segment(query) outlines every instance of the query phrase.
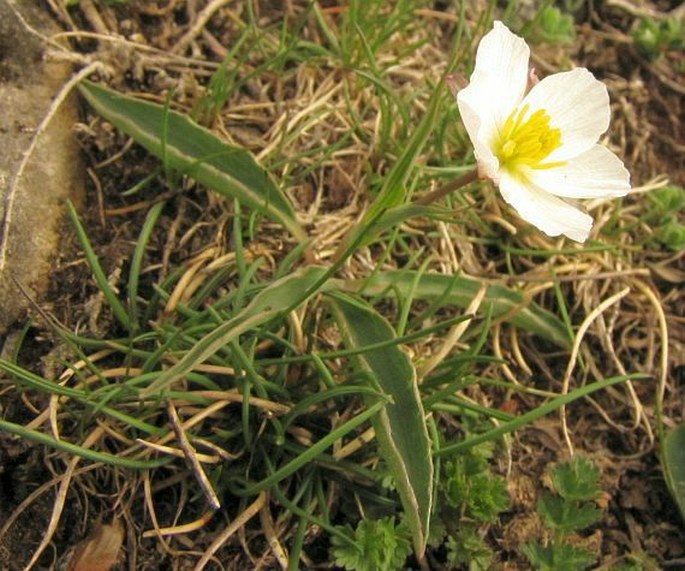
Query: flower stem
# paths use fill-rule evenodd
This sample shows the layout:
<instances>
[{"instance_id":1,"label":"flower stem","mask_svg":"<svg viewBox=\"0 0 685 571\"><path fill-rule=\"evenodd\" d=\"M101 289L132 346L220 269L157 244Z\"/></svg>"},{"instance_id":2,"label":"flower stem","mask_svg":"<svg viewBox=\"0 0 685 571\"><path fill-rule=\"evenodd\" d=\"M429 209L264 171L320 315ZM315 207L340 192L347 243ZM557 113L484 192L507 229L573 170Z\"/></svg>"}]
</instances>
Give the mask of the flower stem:
<instances>
[{"instance_id":1,"label":"flower stem","mask_svg":"<svg viewBox=\"0 0 685 571\"><path fill-rule=\"evenodd\" d=\"M423 205L428 205L444 197L458 189L465 186L478 179L478 170L477 168L466 173L459 178L433 191L422 196L414 202L414 204Z\"/></svg>"},{"instance_id":2,"label":"flower stem","mask_svg":"<svg viewBox=\"0 0 685 571\"><path fill-rule=\"evenodd\" d=\"M478 179L478 171L476 167L459 178L437 189L422 196L414 202L414 204L423 205L427 205L440 199L454 191ZM353 245L351 245L357 228L352 226L344 236L339 246L333 255L332 260L334 264L341 264L343 259L353 251ZM357 244L362 241L362 235L356 235Z\"/></svg>"}]
</instances>

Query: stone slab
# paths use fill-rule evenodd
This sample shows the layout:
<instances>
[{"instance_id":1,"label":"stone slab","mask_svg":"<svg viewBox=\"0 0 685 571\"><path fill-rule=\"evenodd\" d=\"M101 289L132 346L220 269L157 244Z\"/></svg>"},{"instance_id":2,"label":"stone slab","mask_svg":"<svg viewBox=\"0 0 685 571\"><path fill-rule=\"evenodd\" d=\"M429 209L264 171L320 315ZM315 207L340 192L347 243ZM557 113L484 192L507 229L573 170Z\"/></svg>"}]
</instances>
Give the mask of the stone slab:
<instances>
[{"instance_id":1,"label":"stone slab","mask_svg":"<svg viewBox=\"0 0 685 571\"><path fill-rule=\"evenodd\" d=\"M37 302L46 293L51 268L59 246L59 227L68 197L77 202L84 192L84 175L77 143L72 131L77 118L77 105L75 97L71 97L62 105L38 138L23 175L18 178L17 172L37 128L47 114L52 101L73 72L69 65L45 57L46 47L39 37L29 31L17 15L16 10L34 28L46 35L59 31L39 3L31 0L0 0L0 334L24 315L29 303L15 282L19 282Z\"/></svg>"}]
</instances>

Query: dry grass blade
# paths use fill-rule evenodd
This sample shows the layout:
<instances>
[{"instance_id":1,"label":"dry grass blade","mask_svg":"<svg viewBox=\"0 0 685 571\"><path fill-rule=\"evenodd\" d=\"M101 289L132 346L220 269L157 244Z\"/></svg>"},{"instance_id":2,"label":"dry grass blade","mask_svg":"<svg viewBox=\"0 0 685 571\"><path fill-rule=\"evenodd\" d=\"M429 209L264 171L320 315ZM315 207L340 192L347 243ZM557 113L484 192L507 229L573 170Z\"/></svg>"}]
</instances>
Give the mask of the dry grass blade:
<instances>
[{"instance_id":1,"label":"dry grass blade","mask_svg":"<svg viewBox=\"0 0 685 571\"><path fill-rule=\"evenodd\" d=\"M69 462L61 480L55 499L50 521L40 544L34 552L27 566L29 569L35 565L43 552L50 544L56 531L62 515L74 472L82 458L75 456ZM101 438L104 433L104 429L99 427L92 431L82 444L83 448L89 448Z\"/></svg>"},{"instance_id":2,"label":"dry grass blade","mask_svg":"<svg viewBox=\"0 0 685 571\"><path fill-rule=\"evenodd\" d=\"M192 26L179 41L175 44L171 50L172 53L181 53L188 47L195 37L199 35L210 19L218 10L230 2L230 0L213 0L197 15Z\"/></svg>"},{"instance_id":3,"label":"dry grass blade","mask_svg":"<svg viewBox=\"0 0 685 571\"><path fill-rule=\"evenodd\" d=\"M158 535L162 536L186 534L201 530L207 525L216 514L216 510L213 509L206 512L199 518L192 522L180 525L152 530L145 531L142 535L144 538L153 537Z\"/></svg>"},{"instance_id":4,"label":"dry grass blade","mask_svg":"<svg viewBox=\"0 0 685 571\"><path fill-rule=\"evenodd\" d=\"M627 287L600 303L585 319L577 331L569 360L563 377L561 394L564 395L568 394L571 376L577 360L581 344L592 322L607 309L622 299L630 293L630 288ZM560 414L562 429L566 443L570 453L573 454L574 450L568 430L566 415L566 407L565 405L560 408Z\"/></svg>"},{"instance_id":5,"label":"dry grass blade","mask_svg":"<svg viewBox=\"0 0 685 571\"><path fill-rule=\"evenodd\" d=\"M194 571L202 571L220 548L240 529L251 519L260 512L267 502L267 493L261 492L253 503L251 504L242 512L220 533L206 550L203 555L194 568Z\"/></svg>"},{"instance_id":6,"label":"dry grass blade","mask_svg":"<svg viewBox=\"0 0 685 571\"><path fill-rule=\"evenodd\" d=\"M269 506L266 504L262 506L260 513L260 521L266 538L270 548L279 565L284 571L288 569L289 565L288 555L279 540L275 529L273 519L269 510Z\"/></svg>"},{"instance_id":7,"label":"dry grass blade","mask_svg":"<svg viewBox=\"0 0 685 571\"><path fill-rule=\"evenodd\" d=\"M423 364L417 371L419 382L430 374L447 356L452 350L467 329L473 318L468 319L456 325L447 333L441 346L430 358L426 360ZM484 299L487 292L487 285L483 284L480 288L470 304L465 310L465 315L475 315Z\"/></svg>"},{"instance_id":8,"label":"dry grass blade","mask_svg":"<svg viewBox=\"0 0 685 571\"><path fill-rule=\"evenodd\" d=\"M191 469L211 507L218 510L221 506L221 503L204 471L202 465L194 448L187 437L177 412L172 402L168 399L167 404L167 409L172 427L175 433L186 458L190 465Z\"/></svg>"}]
</instances>

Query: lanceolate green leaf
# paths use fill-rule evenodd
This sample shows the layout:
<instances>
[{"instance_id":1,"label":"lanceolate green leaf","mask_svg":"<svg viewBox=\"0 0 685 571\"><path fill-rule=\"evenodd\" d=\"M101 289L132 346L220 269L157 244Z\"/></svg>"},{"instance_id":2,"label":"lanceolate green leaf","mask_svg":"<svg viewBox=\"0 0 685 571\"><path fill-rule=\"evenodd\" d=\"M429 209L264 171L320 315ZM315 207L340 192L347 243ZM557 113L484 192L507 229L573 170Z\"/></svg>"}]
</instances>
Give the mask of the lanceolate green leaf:
<instances>
[{"instance_id":1,"label":"lanceolate green leaf","mask_svg":"<svg viewBox=\"0 0 685 571\"><path fill-rule=\"evenodd\" d=\"M367 280L354 280L345 282L343 287L347 291L355 291L367 295L379 295L386 291L389 295L398 294L404 296L413 295L416 299L431 300L440 299L443 304L451 304L465 308L470 304L480 288L483 282L461 276L423 273L419 276L416 271L404 270L378 272ZM570 347L571 340L568 332L560 319L531 301L526 300L523 294L497 284L490 284L480 309L485 312L491 309L493 318L503 317L517 326L547 339L564 348Z\"/></svg>"},{"instance_id":2,"label":"lanceolate green leaf","mask_svg":"<svg viewBox=\"0 0 685 571\"><path fill-rule=\"evenodd\" d=\"M391 469L413 536L417 556L422 558L426 545L433 492L433 467L425 416L417 385L416 372L407 354L394 344L360 353L355 359L358 368L366 372L377 385L379 392L392 400L372 420L383 459ZM353 349L360 349L390 340L396 335L387 321L367 305L340 294L331 294L330 301L346 344ZM374 397L367 397L369 407L375 401Z\"/></svg>"},{"instance_id":3,"label":"lanceolate green leaf","mask_svg":"<svg viewBox=\"0 0 685 571\"><path fill-rule=\"evenodd\" d=\"M285 226L300 241L306 240L306 234L297 221L291 205L267 171L260 167L249 152L226 144L208 130L200 126L187 117L163 106L124 95L88 81L83 81L79 86L81 93L97 112L148 150L164 161L165 165L191 177L217 192L237 199Z\"/></svg>"},{"instance_id":4,"label":"lanceolate green leaf","mask_svg":"<svg viewBox=\"0 0 685 571\"><path fill-rule=\"evenodd\" d=\"M681 515L685 520L685 425L681 425L670 431L666 436L663 447L663 452L662 465L666 475L666 479L672 494L680 510Z\"/></svg>"},{"instance_id":5,"label":"lanceolate green leaf","mask_svg":"<svg viewBox=\"0 0 685 571\"><path fill-rule=\"evenodd\" d=\"M326 270L320 267L311 266L288 276L277 280L257 294L251 302L242 310L198 341L177 364L165 371L148 387L140 394L144 397L162 391L194 369L240 335L266 323L299 305L318 291L313 285L319 283Z\"/></svg>"}]
</instances>

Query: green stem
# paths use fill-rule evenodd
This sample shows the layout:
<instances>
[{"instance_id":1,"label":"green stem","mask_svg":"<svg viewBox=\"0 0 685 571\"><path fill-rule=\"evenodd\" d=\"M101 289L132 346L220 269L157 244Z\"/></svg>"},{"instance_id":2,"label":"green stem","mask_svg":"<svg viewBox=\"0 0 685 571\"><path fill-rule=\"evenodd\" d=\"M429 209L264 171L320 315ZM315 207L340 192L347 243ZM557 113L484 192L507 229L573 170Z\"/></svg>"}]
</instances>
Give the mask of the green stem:
<instances>
[{"instance_id":1,"label":"green stem","mask_svg":"<svg viewBox=\"0 0 685 571\"><path fill-rule=\"evenodd\" d=\"M435 190L422 196L414 202L414 204L423 205L428 205L439 200L444 197L450 194L456 190L465 186L477 180L478 178L478 169L476 168L466 173L459 178L442 186Z\"/></svg>"},{"instance_id":2,"label":"green stem","mask_svg":"<svg viewBox=\"0 0 685 571\"><path fill-rule=\"evenodd\" d=\"M478 168L468 172L457 179L433 191L422 196L412 203L418 205L428 205L432 203L478 179ZM332 257L333 263L333 268L339 267L344 261L364 239L364 233L359 233L357 226L351 228L343 238L338 248ZM379 209L367 222L366 228L370 228L380 220L385 211ZM327 279L332 272L325 275L322 279Z\"/></svg>"}]
</instances>

